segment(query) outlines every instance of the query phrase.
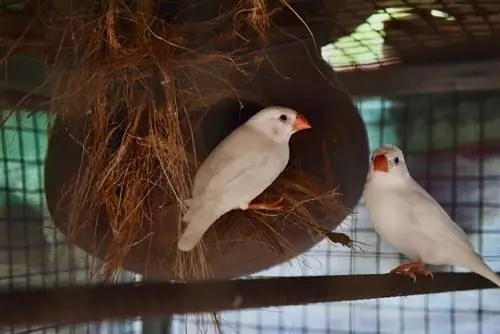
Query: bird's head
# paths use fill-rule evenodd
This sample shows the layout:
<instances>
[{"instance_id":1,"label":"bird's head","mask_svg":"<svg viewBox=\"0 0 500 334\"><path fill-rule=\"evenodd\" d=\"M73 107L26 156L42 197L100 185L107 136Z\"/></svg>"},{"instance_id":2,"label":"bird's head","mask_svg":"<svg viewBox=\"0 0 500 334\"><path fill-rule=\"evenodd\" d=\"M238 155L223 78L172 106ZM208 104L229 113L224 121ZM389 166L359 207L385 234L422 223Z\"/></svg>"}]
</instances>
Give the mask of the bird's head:
<instances>
[{"instance_id":1,"label":"bird's head","mask_svg":"<svg viewBox=\"0 0 500 334\"><path fill-rule=\"evenodd\" d=\"M286 142L290 139L291 135L299 131L311 128L311 126L303 115L292 109L276 106L271 106L263 109L249 119L245 124L253 129L263 134L268 136L276 142Z\"/></svg>"},{"instance_id":2,"label":"bird's head","mask_svg":"<svg viewBox=\"0 0 500 334\"><path fill-rule=\"evenodd\" d=\"M377 148L373 154L371 160L371 166L370 171L372 176L388 177L396 179L401 179L406 178L410 175L406 165L404 155L402 151L397 147L393 145L384 145L384 146Z\"/></svg>"}]
</instances>

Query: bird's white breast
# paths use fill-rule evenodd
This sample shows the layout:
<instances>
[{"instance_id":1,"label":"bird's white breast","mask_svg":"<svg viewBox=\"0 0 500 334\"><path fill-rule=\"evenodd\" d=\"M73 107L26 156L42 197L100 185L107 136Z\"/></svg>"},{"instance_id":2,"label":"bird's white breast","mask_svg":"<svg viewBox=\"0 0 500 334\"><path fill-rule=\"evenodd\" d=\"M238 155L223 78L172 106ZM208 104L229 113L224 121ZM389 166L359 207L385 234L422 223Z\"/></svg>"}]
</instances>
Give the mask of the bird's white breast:
<instances>
[{"instance_id":1,"label":"bird's white breast","mask_svg":"<svg viewBox=\"0 0 500 334\"><path fill-rule=\"evenodd\" d=\"M431 247L433 242L423 235L415 222L411 222L410 204L401 192L395 191L382 191L375 185L366 185L363 195L369 215L375 229L384 241L390 244L397 250L408 257L414 259L420 259L426 256L425 249Z\"/></svg>"}]
</instances>

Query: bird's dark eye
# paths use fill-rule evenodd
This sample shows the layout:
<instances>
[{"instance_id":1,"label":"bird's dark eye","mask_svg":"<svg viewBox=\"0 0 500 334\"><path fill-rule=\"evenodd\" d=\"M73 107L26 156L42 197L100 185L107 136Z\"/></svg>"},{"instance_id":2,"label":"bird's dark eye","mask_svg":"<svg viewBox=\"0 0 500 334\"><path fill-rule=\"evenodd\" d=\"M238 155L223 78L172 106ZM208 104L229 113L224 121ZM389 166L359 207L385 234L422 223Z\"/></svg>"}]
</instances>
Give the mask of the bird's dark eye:
<instances>
[{"instance_id":1,"label":"bird's dark eye","mask_svg":"<svg viewBox=\"0 0 500 334\"><path fill-rule=\"evenodd\" d=\"M279 119L283 122L287 121L288 119L287 115L281 114L283 115L280 115Z\"/></svg>"},{"instance_id":2,"label":"bird's dark eye","mask_svg":"<svg viewBox=\"0 0 500 334\"><path fill-rule=\"evenodd\" d=\"M394 162L396 165L399 164L399 160L400 162L399 157L396 157L394 160Z\"/></svg>"}]
</instances>

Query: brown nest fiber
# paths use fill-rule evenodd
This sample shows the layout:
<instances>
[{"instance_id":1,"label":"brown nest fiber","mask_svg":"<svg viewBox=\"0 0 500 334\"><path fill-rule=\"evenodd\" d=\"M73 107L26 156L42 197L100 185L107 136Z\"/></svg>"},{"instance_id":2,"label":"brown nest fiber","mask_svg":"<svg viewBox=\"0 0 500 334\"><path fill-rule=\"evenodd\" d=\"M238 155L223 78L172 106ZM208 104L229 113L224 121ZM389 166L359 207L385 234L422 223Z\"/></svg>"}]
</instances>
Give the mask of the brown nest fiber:
<instances>
[{"instance_id":1,"label":"brown nest fiber","mask_svg":"<svg viewBox=\"0 0 500 334\"><path fill-rule=\"evenodd\" d=\"M203 239L203 243L192 252L185 254L177 253L175 243L182 229L180 219L184 210L182 201L190 195L191 181L197 166L208 152L202 148L207 138L200 135L199 120L205 115L191 111L212 105L233 90L228 83L223 90L200 91L201 83L189 77L189 73L207 63L225 64L243 73L247 64L262 61L262 54L242 60L234 55L238 52L214 52L213 45L230 45L232 40L250 40L259 35L264 43L273 13L292 9L287 1L239 0L218 17L199 22L166 23L154 15L152 1L142 1L139 6L133 8L120 0L95 3L78 11L78 15L63 17L51 16L46 22L52 27L63 26L63 30L54 28L54 34L62 38L58 49L49 60L52 65L52 110L66 126L85 125L78 131L67 130L70 138L80 146L83 162L70 180L71 188L65 188L67 220L66 232L71 241L83 233L94 229L93 249L103 257L102 275L109 279L122 268L131 249L154 239L164 248L163 266L167 277L182 279L201 279L211 277L210 253L229 252L240 241L269 248L286 260L298 253L280 234L284 227L308 231L313 237L327 233L321 226L323 219L339 221L348 214L332 184L323 186L294 166L280 177L262 196L285 196L286 216L269 216L262 213L234 211L221 218ZM98 237L96 223L105 221L108 227L106 247ZM104 254L96 248L105 247Z\"/></svg>"}]
</instances>

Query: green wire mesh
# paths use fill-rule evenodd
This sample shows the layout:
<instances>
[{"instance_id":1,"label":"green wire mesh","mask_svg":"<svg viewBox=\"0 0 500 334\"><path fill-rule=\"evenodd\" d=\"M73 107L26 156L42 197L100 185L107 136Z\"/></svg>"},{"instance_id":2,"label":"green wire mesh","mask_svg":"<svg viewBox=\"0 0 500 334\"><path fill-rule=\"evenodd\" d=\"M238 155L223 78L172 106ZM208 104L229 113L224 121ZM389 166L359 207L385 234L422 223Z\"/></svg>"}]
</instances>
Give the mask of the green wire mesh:
<instances>
[{"instance_id":1,"label":"green wire mesh","mask_svg":"<svg viewBox=\"0 0 500 334\"><path fill-rule=\"evenodd\" d=\"M43 112L14 111L6 110L1 112L5 123L0 129L2 147L0 169L2 173L0 200L0 289L15 287L33 288L38 286L51 287L79 284L87 284L97 280L92 278L93 259L80 249L67 243L63 234L56 229L51 221L45 200L44 189L44 161L47 148L48 132L52 120ZM111 330L120 333L140 332L141 322L133 319L118 323L94 323L72 326L44 328L4 328L2 332L39 332L50 333L54 332L99 333ZM123 271L120 281L137 280L141 277Z\"/></svg>"}]
</instances>

